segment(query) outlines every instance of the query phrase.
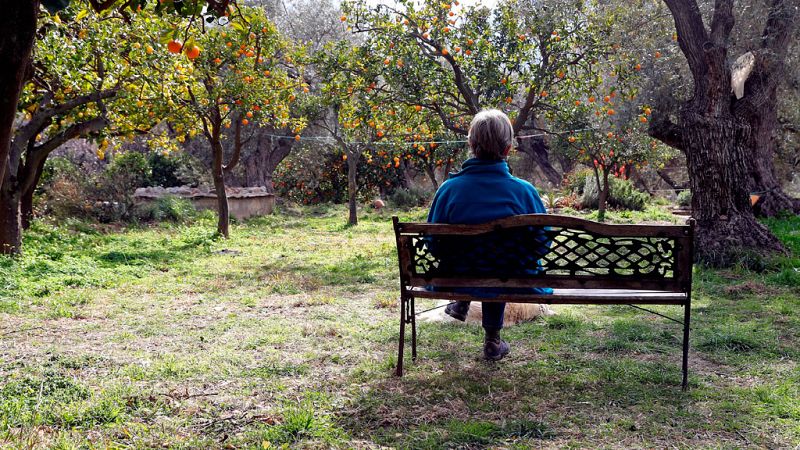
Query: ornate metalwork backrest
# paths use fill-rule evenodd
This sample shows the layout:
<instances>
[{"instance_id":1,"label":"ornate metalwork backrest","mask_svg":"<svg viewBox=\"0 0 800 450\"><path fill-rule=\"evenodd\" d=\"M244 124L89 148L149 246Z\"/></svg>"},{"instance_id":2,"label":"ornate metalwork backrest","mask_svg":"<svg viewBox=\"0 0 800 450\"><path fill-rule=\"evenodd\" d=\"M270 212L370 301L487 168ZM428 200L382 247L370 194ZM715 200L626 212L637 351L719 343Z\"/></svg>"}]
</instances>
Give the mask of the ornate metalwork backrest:
<instances>
[{"instance_id":1,"label":"ornate metalwork backrest","mask_svg":"<svg viewBox=\"0 0 800 450\"><path fill-rule=\"evenodd\" d=\"M686 267L691 268L691 226L609 225L566 216L548 215L522 215L478 225L457 225L406 223L395 222L402 280L410 286L494 286L517 287L522 286L596 288L630 288L685 292L691 279Z\"/></svg>"}]
</instances>

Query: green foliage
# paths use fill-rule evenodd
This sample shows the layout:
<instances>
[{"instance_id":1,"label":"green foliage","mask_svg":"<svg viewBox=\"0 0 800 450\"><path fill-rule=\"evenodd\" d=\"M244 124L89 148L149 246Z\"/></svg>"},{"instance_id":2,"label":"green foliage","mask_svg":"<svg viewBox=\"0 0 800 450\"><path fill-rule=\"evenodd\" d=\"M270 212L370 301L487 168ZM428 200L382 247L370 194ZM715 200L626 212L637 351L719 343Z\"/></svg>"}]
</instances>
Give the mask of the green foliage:
<instances>
[{"instance_id":1,"label":"green foliage","mask_svg":"<svg viewBox=\"0 0 800 450\"><path fill-rule=\"evenodd\" d=\"M135 447L214 448L222 441L236 448L343 448L360 447L435 448L536 448L557 443L579 448L639 442L648 447L679 441L702 446L709 439L728 439L734 429L755 445L795 443L800 395L796 370L799 319L797 287L771 278L798 264L796 257L786 259L777 271L719 270L697 267L694 276L689 393L680 392L680 325L624 306L561 305L553 316L508 327L502 332L515 357L494 365L480 360L483 332L479 326L418 323L420 358L406 363L406 376L399 383L391 377L397 354L397 260L387 212L364 212L359 228L342 225L343 206L320 205L294 208L238 224L230 240L215 240L207 228L216 221L212 213L200 213L196 224L169 223L121 228L74 221L57 226L36 222L26 237L26 252L14 258L0 257L0 309L6 319L0 331L8 356L0 368L0 418L0 437L8 447L26 447L34 438L41 448L86 448L111 445ZM609 219L616 222L661 221L668 211L650 205L645 212L610 212ZM770 227L788 245L797 236L795 218L770 219ZM425 208L398 212L405 221L424 221ZM653 310L676 318L681 308L653 305ZM418 298L417 311L435 306L434 302ZM107 356L92 344L103 340L111 351ZM255 391L260 408L252 408ZM604 408L597 421L597 404Z\"/></svg>"},{"instance_id":2,"label":"green foliage","mask_svg":"<svg viewBox=\"0 0 800 450\"><path fill-rule=\"evenodd\" d=\"M632 182L612 175L609 179L610 193L608 199L608 205L613 208L628 210L640 211L644 210L650 199L649 195L634 188ZM582 183L578 182L575 177L568 178L569 188L575 193L580 195L580 202L583 208L598 208L598 192L596 180L593 174L587 174Z\"/></svg>"},{"instance_id":3,"label":"green foliage","mask_svg":"<svg viewBox=\"0 0 800 450\"><path fill-rule=\"evenodd\" d=\"M683 190L678 194L677 199L677 204L682 207L689 207L691 206L692 194L690 190Z\"/></svg>"},{"instance_id":4,"label":"green foliage","mask_svg":"<svg viewBox=\"0 0 800 450\"><path fill-rule=\"evenodd\" d=\"M136 208L134 215L138 220L160 222L166 220L177 222L188 222L196 216L197 212L191 201L174 196L167 195L156 199L152 201L144 203Z\"/></svg>"},{"instance_id":5,"label":"green foliage","mask_svg":"<svg viewBox=\"0 0 800 450\"><path fill-rule=\"evenodd\" d=\"M428 205L432 197L432 193L428 190L422 187L412 187L408 188L398 188L388 196L389 203L396 208L411 208L424 206Z\"/></svg>"},{"instance_id":6,"label":"green foliage","mask_svg":"<svg viewBox=\"0 0 800 450\"><path fill-rule=\"evenodd\" d=\"M179 173L181 169L181 162L180 158L171 154L169 155L159 152L152 152L147 155L147 162L150 168L151 173L149 183L151 186L172 187L180 186L183 184Z\"/></svg>"}]
</instances>

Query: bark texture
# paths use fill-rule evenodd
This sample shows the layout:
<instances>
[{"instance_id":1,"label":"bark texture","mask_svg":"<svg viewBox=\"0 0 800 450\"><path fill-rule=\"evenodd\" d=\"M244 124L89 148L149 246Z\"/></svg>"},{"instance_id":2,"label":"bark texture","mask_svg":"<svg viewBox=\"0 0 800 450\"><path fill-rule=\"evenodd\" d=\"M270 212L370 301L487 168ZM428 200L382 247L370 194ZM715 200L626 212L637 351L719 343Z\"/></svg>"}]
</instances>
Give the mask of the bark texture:
<instances>
[{"instance_id":1,"label":"bark texture","mask_svg":"<svg viewBox=\"0 0 800 450\"><path fill-rule=\"evenodd\" d=\"M349 152L347 161L348 173L348 208L349 210L348 225L358 225L357 210L357 194L358 190L357 181L357 172L358 162L360 155L360 151Z\"/></svg>"},{"instance_id":2,"label":"bark texture","mask_svg":"<svg viewBox=\"0 0 800 450\"><path fill-rule=\"evenodd\" d=\"M11 188L13 183L7 172L6 181L0 189L0 254L18 254L21 248L21 234L22 228L20 218L20 198L19 191Z\"/></svg>"},{"instance_id":3,"label":"bark texture","mask_svg":"<svg viewBox=\"0 0 800 450\"><path fill-rule=\"evenodd\" d=\"M24 81L31 63L31 57L35 36L39 0L29 0L23 1L7 0L2 2L2 13L0 17L0 60L2 64L0 68L0 180L3 180L8 163L13 130L13 124L17 111L17 105Z\"/></svg>"},{"instance_id":4,"label":"bark texture","mask_svg":"<svg viewBox=\"0 0 800 450\"><path fill-rule=\"evenodd\" d=\"M548 182L554 186L561 186L562 174L550 163L549 156L549 148L543 137L538 137L526 138L519 136L517 150L526 154L538 167Z\"/></svg>"},{"instance_id":5,"label":"bark texture","mask_svg":"<svg viewBox=\"0 0 800 450\"><path fill-rule=\"evenodd\" d=\"M218 207L218 221L217 232L226 238L229 238L229 208L224 178L223 149L218 131L215 130L215 133L211 140L211 145L213 153L212 171L212 175Z\"/></svg>"},{"instance_id":6,"label":"bark texture","mask_svg":"<svg viewBox=\"0 0 800 450\"><path fill-rule=\"evenodd\" d=\"M717 89L713 100L721 107L728 106L727 113L749 128L744 142L746 170L743 179L749 192L761 196L753 208L756 215L773 216L787 210L800 214L800 200L792 198L784 192L775 171L774 156L778 147L777 88L788 79L786 63L788 47L797 29L797 0L769 0L769 11L759 45L751 50L755 57L753 69L744 86L744 94L740 99L730 94L730 68L721 61L710 61L727 52L727 40L734 23L731 1L717 1L710 32L703 26L694 0L668 0L668 4L679 28L679 42L695 77L695 102L707 102L712 98L708 94L708 88L725 86L727 90ZM658 111L650 123L649 134L659 140L686 153L684 127L670 121L664 111ZM704 67L704 62L709 62L710 66ZM712 73L714 78L707 78Z\"/></svg>"},{"instance_id":7,"label":"bark texture","mask_svg":"<svg viewBox=\"0 0 800 450\"><path fill-rule=\"evenodd\" d=\"M763 255L785 251L779 241L762 225L757 221L750 206L747 183L741 181L747 179L746 151L752 130L748 123L735 116L731 99L730 68L727 61L728 41L734 24L733 0L716 0L709 30L705 27L700 10L695 0L665 0L674 18L680 47L687 60L694 82L693 97L681 106L678 125L680 144L686 154L692 192L692 205L697 227L695 241L696 257L706 263L719 266L733 264L746 254L755 253Z\"/></svg>"}]
</instances>

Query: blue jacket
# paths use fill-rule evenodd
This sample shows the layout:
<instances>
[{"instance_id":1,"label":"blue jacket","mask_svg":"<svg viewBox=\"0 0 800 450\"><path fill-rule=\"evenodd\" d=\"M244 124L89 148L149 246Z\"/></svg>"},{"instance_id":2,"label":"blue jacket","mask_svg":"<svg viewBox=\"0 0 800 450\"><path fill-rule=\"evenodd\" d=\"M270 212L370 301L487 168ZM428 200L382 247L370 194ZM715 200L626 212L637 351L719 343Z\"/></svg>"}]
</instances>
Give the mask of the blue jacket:
<instances>
[{"instance_id":1,"label":"blue jacket","mask_svg":"<svg viewBox=\"0 0 800 450\"><path fill-rule=\"evenodd\" d=\"M520 214L546 213L546 209L537 191L532 184L511 175L506 161L491 161L472 158L463 163L461 171L453 175L440 186L435 195L428 216L428 223L476 224ZM482 290L470 289L469 292L479 296L494 296L501 292L551 294L553 289L547 288L530 289ZM530 271L535 274L537 262L532 261ZM546 252L547 243L542 246Z\"/></svg>"}]
</instances>

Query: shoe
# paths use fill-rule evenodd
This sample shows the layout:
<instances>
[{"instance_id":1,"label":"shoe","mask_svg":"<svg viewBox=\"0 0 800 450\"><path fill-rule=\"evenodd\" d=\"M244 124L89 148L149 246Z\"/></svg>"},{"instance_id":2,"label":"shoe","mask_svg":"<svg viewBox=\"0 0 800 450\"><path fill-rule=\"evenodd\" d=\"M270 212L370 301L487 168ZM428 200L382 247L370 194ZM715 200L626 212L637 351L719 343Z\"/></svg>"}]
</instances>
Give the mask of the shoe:
<instances>
[{"instance_id":1,"label":"shoe","mask_svg":"<svg viewBox=\"0 0 800 450\"><path fill-rule=\"evenodd\" d=\"M445 313L455 319L464 322L466 319L469 308L469 303L465 309L460 302L454 302L448 304L445 309Z\"/></svg>"},{"instance_id":2,"label":"shoe","mask_svg":"<svg viewBox=\"0 0 800 450\"><path fill-rule=\"evenodd\" d=\"M484 345L484 356L487 360L498 361L507 355L510 351L510 346L498 336L486 339Z\"/></svg>"}]
</instances>

